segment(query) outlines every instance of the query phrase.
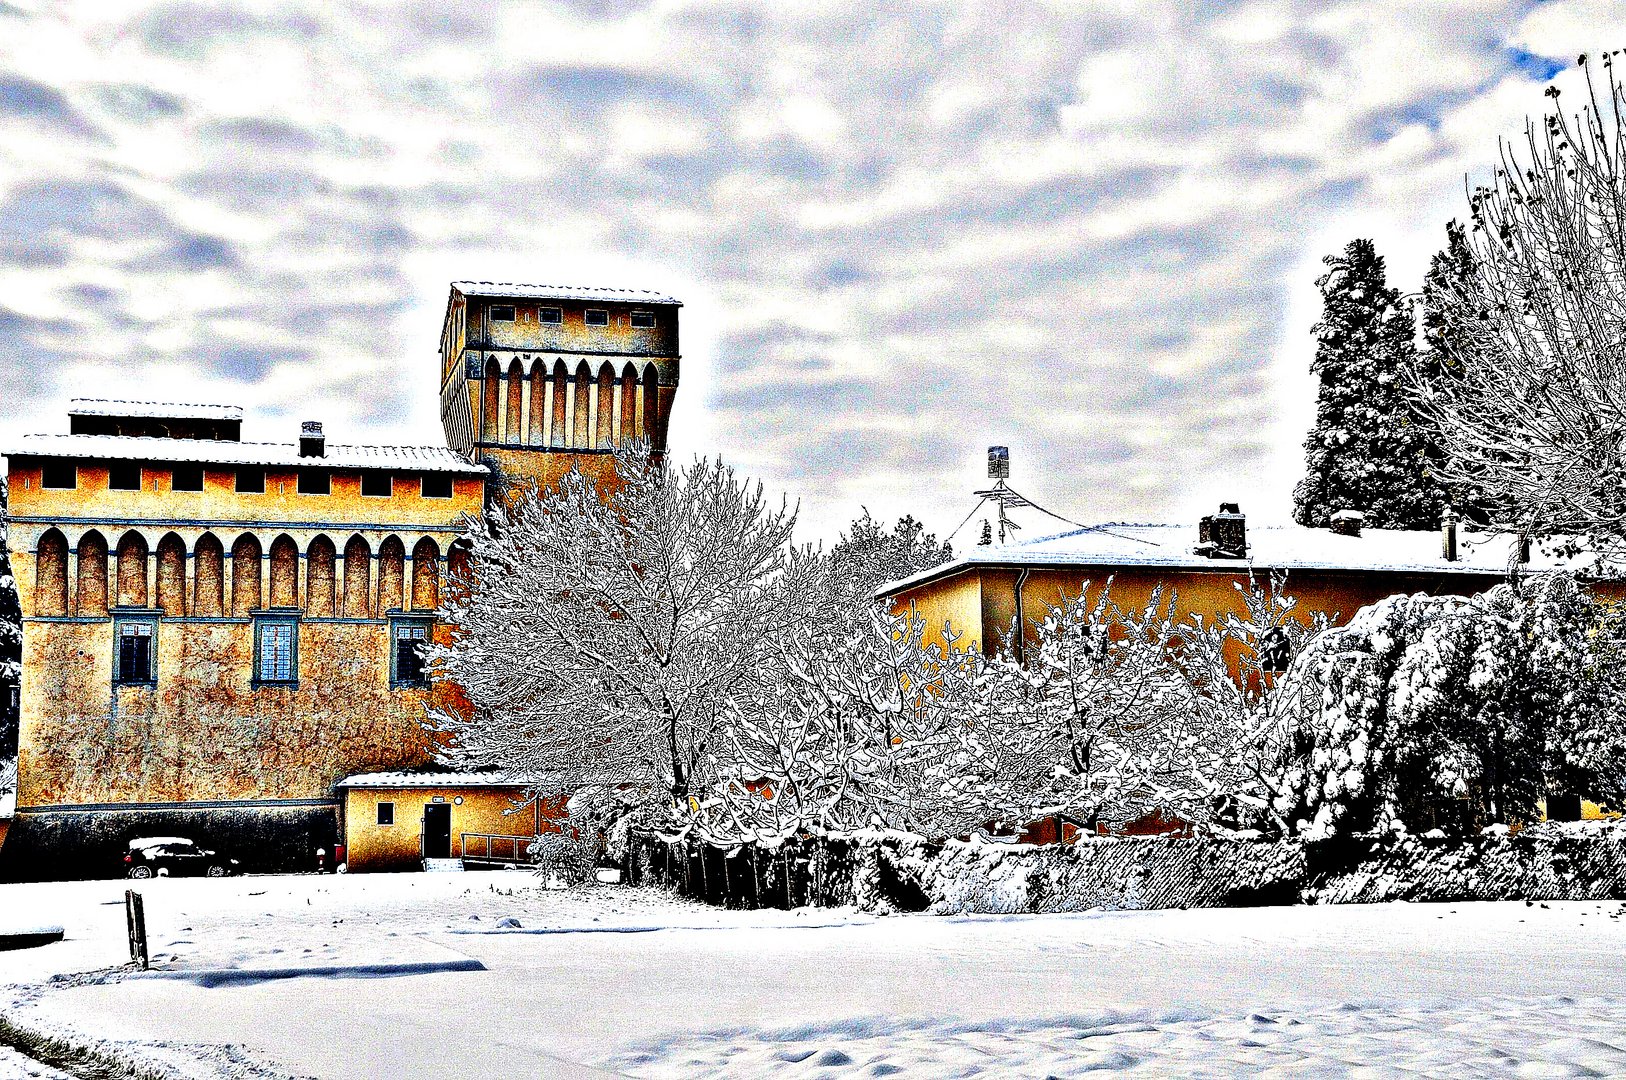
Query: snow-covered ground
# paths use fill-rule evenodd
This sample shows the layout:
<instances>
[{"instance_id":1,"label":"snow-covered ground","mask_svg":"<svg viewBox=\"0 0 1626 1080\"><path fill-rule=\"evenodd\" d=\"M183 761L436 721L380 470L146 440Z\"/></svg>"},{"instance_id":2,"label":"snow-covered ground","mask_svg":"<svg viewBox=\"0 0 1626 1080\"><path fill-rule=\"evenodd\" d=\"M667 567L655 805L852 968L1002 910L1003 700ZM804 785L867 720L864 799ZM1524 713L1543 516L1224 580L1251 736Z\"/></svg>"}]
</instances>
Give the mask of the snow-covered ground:
<instances>
[{"instance_id":1,"label":"snow-covered ground","mask_svg":"<svg viewBox=\"0 0 1626 1080\"><path fill-rule=\"evenodd\" d=\"M449 1076L1064 1076L1104 1069L1139 1075L1626 1075L1626 905L1613 903L1404 905L995 917L876 917L843 911L724 912L617 886L552 892L525 875L496 873L322 878L311 876L144 883L154 972L124 974L123 881L0 886L0 923L56 921L68 929L63 943L0 956L0 1012L12 1023L182 1075Z\"/></svg>"}]
</instances>

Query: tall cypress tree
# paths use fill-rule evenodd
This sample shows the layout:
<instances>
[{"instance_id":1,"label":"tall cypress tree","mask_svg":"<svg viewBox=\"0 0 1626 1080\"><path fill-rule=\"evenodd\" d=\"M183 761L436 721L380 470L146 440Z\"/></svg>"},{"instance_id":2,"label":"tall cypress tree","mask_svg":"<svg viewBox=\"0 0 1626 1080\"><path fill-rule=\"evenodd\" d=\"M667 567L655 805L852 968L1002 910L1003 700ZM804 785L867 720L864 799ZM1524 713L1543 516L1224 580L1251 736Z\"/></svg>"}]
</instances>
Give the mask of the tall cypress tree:
<instances>
[{"instance_id":1,"label":"tall cypress tree","mask_svg":"<svg viewBox=\"0 0 1626 1080\"><path fill-rule=\"evenodd\" d=\"M1474 281L1475 259L1463 226L1454 220L1447 224L1447 246L1433 256L1421 292L1421 329L1423 345L1417 358L1417 391L1428 395L1474 362L1478 330L1471 315L1476 294ZM1483 521L1489 517L1483 492L1459 484L1450 486L1445 493L1451 505L1466 516ZM1425 455L1433 478L1445 457L1431 431L1427 433Z\"/></svg>"},{"instance_id":2,"label":"tall cypress tree","mask_svg":"<svg viewBox=\"0 0 1626 1080\"><path fill-rule=\"evenodd\" d=\"M1333 513L1346 509L1364 511L1368 527L1418 530L1437 526L1444 497L1429 476L1426 434L1415 422L1406 391L1406 374L1416 361L1413 319L1397 292L1386 284L1384 264L1370 240L1358 239L1324 261L1329 270L1316 281L1323 298L1323 315L1313 329L1318 344L1312 368L1319 378L1316 420L1305 442L1307 474L1294 491L1294 520L1308 527L1325 527Z\"/></svg>"}]
</instances>

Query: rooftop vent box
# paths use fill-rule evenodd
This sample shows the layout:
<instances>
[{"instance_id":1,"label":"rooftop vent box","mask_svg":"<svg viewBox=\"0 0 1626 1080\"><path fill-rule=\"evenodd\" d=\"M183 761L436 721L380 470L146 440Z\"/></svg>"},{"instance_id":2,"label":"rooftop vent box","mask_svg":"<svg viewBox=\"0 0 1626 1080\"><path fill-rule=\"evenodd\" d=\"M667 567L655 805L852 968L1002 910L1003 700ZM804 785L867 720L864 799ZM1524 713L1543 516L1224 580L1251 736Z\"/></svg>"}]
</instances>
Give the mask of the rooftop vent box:
<instances>
[{"instance_id":1,"label":"rooftop vent box","mask_svg":"<svg viewBox=\"0 0 1626 1080\"><path fill-rule=\"evenodd\" d=\"M1352 509L1341 509L1330 516L1330 530L1335 534L1347 536L1360 536L1365 516L1364 512Z\"/></svg>"},{"instance_id":2,"label":"rooftop vent box","mask_svg":"<svg viewBox=\"0 0 1626 1080\"><path fill-rule=\"evenodd\" d=\"M1211 558L1246 558L1247 551L1245 515L1240 512L1238 503L1221 503L1218 513L1203 516L1200 520L1199 531L1199 544L1193 549L1196 553Z\"/></svg>"},{"instance_id":3,"label":"rooftop vent box","mask_svg":"<svg viewBox=\"0 0 1626 1080\"><path fill-rule=\"evenodd\" d=\"M304 421L301 425L301 432L299 444L299 456L304 457L325 457L325 440L322 423L317 421Z\"/></svg>"}]
</instances>

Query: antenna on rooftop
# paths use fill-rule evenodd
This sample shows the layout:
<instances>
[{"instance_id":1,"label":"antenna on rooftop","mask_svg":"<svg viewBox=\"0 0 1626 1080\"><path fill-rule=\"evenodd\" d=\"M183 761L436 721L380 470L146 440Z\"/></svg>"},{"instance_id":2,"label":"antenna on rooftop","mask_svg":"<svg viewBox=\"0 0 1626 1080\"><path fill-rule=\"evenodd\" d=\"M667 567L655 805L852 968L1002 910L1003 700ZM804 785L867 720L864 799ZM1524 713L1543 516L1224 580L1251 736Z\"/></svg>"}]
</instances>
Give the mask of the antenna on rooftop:
<instances>
[{"instance_id":1,"label":"antenna on rooftop","mask_svg":"<svg viewBox=\"0 0 1626 1080\"><path fill-rule=\"evenodd\" d=\"M973 492L982 500L995 502L997 507L997 530L999 543L1004 544L1007 539L1007 533L1019 531L1021 526L1008 518L1007 508L1035 506L1031 502L1012 489L1006 482L1010 474L1010 458L1008 446L989 446L987 458L989 478L995 481L993 487Z\"/></svg>"},{"instance_id":2,"label":"antenna on rooftop","mask_svg":"<svg viewBox=\"0 0 1626 1080\"><path fill-rule=\"evenodd\" d=\"M1010 464L1009 448L1005 446L989 446L987 454L988 477L994 481L993 486L973 492L979 497L979 501L945 540L949 542L986 502L995 502L999 544L1005 544L1008 535L1020 530L1021 526L1008 517L1007 510L1014 508L1031 508L1059 521L1084 529L1105 532L1110 531L1100 526L1088 526L1051 511L1027 498L1009 486ZM982 544L987 545L992 539L989 522L984 520ZM1152 546L1159 546L1152 542L1134 537L1125 537Z\"/></svg>"}]
</instances>

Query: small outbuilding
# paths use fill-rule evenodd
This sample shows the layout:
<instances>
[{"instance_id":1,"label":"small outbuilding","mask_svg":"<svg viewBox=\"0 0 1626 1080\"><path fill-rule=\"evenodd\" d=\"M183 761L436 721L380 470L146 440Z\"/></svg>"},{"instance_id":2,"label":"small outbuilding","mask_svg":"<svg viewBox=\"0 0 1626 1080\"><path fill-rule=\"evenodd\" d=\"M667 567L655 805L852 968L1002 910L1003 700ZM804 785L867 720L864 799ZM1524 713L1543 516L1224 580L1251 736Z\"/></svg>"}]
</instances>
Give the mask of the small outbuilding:
<instances>
[{"instance_id":1,"label":"small outbuilding","mask_svg":"<svg viewBox=\"0 0 1626 1080\"><path fill-rule=\"evenodd\" d=\"M517 865L528 862L527 848L542 831L558 831L557 821L565 815L566 797L530 798L528 784L498 772L434 772L400 771L356 774L345 778L335 785L340 797L340 828L350 872L421 870L455 862L465 867Z\"/></svg>"}]
</instances>

